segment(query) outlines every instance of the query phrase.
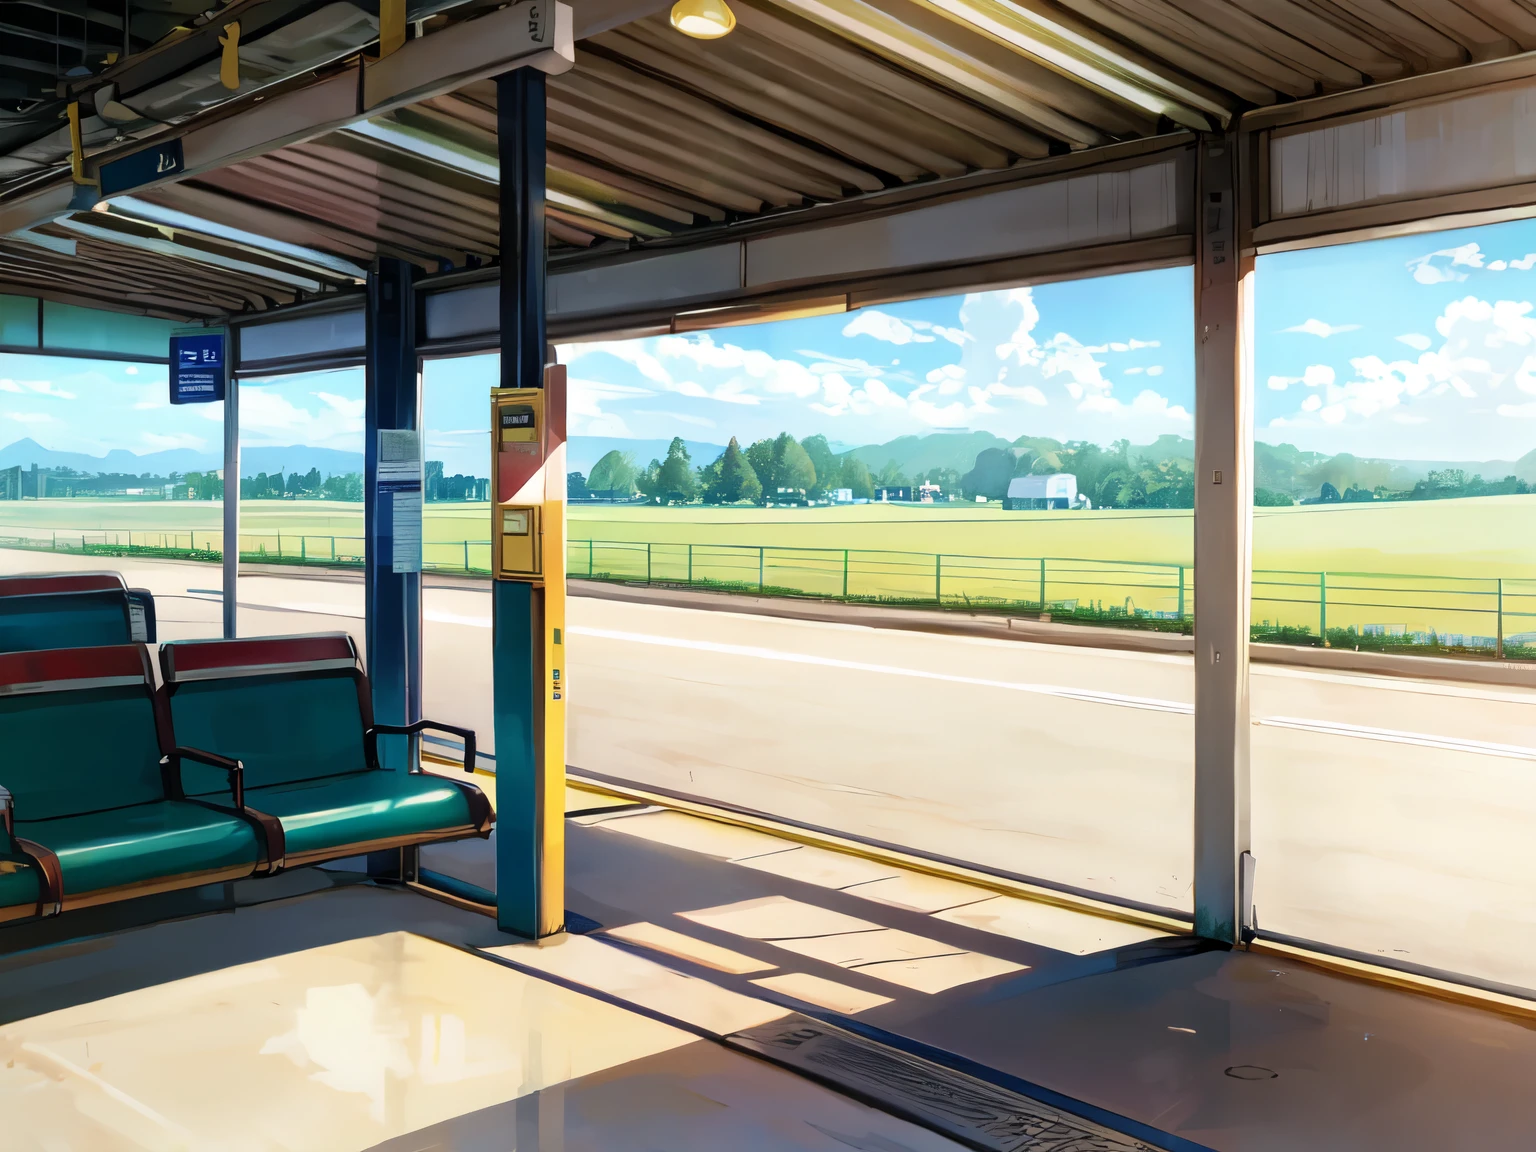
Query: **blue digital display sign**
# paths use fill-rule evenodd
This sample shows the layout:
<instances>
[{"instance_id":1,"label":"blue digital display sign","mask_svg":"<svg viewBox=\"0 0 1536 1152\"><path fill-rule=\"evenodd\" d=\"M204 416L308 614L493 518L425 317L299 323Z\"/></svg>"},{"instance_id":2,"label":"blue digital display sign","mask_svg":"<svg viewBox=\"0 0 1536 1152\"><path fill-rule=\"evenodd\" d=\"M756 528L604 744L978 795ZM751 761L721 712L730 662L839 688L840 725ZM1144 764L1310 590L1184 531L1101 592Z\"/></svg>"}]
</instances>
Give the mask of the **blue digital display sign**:
<instances>
[{"instance_id":1,"label":"blue digital display sign","mask_svg":"<svg viewBox=\"0 0 1536 1152\"><path fill-rule=\"evenodd\" d=\"M175 404L200 403L222 401L225 395L227 337L224 331L191 335L172 335L170 345L170 403Z\"/></svg>"}]
</instances>

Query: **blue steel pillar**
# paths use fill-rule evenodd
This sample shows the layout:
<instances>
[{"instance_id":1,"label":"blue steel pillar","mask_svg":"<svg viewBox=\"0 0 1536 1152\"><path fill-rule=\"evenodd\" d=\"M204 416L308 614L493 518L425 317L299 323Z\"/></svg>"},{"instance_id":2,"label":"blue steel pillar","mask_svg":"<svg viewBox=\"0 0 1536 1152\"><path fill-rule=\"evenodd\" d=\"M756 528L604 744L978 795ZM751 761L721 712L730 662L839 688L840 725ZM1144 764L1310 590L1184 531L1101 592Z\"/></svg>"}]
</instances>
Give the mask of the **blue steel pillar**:
<instances>
[{"instance_id":1,"label":"blue steel pillar","mask_svg":"<svg viewBox=\"0 0 1536 1152\"><path fill-rule=\"evenodd\" d=\"M415 343L414 267L398 259L382 258L368 280L365 406L365 611L366 661L371 682L375 720L381 723L408 724L421 717L421 572L398 572L394 560L394 494L379 485L380 431L401 429L420 431L419 369ZM381 762L397 771L407 771L415 766L415 738L383 737L379 743ZM377 860L370 858L370 871L391 874L400 866L399 853L380 853Z\"/></svg>"},{"instance_id":2,"label":"blue steel pillar","mask_svg":"<svg viewBox=\"0 0 1536 1152\"><path fill-rule=\"evenodd\" d=\"M526 581L494 580L494 706L497 758L497 916L500 929L532 938L550 934L563 924L563 844L551 844L545 809L547 767L543 762L544 590ZM545 292L545 75L538 70L524 67L497 78L500 179L500 271L501 387L506 388L543 388L546 353Z\"/></svg>"}]
</instances>

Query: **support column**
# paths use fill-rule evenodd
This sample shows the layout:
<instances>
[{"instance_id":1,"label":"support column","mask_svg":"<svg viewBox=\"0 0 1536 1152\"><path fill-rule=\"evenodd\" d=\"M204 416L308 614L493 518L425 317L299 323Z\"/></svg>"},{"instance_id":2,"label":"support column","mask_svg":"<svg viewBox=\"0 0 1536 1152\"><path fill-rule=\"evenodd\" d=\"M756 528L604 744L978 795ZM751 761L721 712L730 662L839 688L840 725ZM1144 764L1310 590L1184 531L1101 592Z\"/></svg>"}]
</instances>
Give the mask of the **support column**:
<instances>
[{"instance_id":1,"label":"support column","mask_svg":"<svg viewBox=\"0 0 1536 1152\"><path fill-rule=\"evenodd\" d=\"M493 601L494 703L497 757L497 916L500 929L533 939L560 932L564 923L564 751L563 702L563 648L564 548L544 546L543 582L495 579ZM524 67L497 78L500 179L500 263L501 388L543 389L547 354L545 302L545 75ZM563 541L564 503L549 499L551 474L563 485L564 389L546 395L544 478L524 487L523 503L542 501L545 544ZM505 501L513 494L501 491L496 498Z\"/></svg>"},{"instance_id":2,"label":"support column","mask_svg":"<svg viewBox=\"0 0 1536 1152\"><path fill-rule=\"evenodd\" d=\"M366 658L376 722L406 725L420 718L421 672L420 502L421 498L420 407L419 367L415 344L414 268L402 260L382 257L369 279L366 324L365 445L365 612ZM381 762L395 770L406 771L417 767L416 737L385 737L379 743ZM389 436L399 430L416 435L414 451L408 438ZM414 461L414 493L409 477Z\"/></svg>"},{"instance_id":3,"label":"support column","mask_svg":"<svg viewBox=\"0 0 1536 1152\"><path fill-rule=\"evenodd\" d=\"M1239 136L1201 135L1197 150L1196 260L1195 636L1195 760L1194 897L1196 934L1215 940L1238 944L1251 920L1251 857L1249 851L1249 634L1251 567L1250 531L1252 500L1251 436L1252 257L1240 247L1244 217Z\"/></svg>"},{"instance_id":4,"label":"support column","mask_svg":"<svg viewBox=\"0 0 1536 1152\"><path fill-rule=\"evenodd\" d=\"M223 407L224 429L222 527L222 637L229 639L237 638L237 586L239 566L240 451L239 396L239 378L230 372L227 379Z\"/></svg>"}]
</instances>

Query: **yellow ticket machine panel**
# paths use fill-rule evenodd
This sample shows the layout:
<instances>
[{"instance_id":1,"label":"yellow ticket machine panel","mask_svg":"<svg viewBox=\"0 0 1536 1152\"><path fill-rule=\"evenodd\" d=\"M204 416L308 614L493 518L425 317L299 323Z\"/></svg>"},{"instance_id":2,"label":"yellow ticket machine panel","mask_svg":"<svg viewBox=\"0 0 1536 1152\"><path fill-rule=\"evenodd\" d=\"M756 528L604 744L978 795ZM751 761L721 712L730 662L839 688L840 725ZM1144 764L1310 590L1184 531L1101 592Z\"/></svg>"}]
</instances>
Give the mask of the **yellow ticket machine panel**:
<instances>
[{"instance_id":1,"label":"yellow ticket machine panel","mask_svg":"<svg viewBox=\"0 0 1536 1152\"><path fill-rule=\"evenodd\" d=\"M498 579L541 581L543 575L542 514L545 496L541 471L547 453L546 397L543 389L495 389L492 394L492 426L495 436L495 482L493 524L493 575Z\"/></svg>"}]
</instances>

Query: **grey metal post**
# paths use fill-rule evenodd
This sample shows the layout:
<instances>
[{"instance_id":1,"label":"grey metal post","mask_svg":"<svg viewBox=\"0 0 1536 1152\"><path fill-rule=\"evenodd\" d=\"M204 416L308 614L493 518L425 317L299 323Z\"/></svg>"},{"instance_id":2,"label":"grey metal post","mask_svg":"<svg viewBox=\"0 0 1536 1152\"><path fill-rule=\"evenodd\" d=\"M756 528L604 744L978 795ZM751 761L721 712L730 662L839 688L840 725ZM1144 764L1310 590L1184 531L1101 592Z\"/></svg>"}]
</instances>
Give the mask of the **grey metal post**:
<instances>
[{"instance_id":1,"label":"grey metal post","mask_svg":"<svg viewBox=\"0 0 1536 1152\"><path fill-rule=\"evenodd\" d=\"M1244 242L1246 216L1241 197L1245 190L1238 135L1201 135L1197 145L1195 212L1196 429L1195 564L1202 606L1195 619L1195 728L1194 923L1197 935L1230 943L1240 942L1252 912L1241 904L1249 886L1242 881L1249 846L1249 630L1251 579L1251 379L1253 262Z\"/></svg>"},{"instance_id":2,"label":"grey metal post","mask_svg":"<svg viewBox=\"0 0 1536 1152\"><path fill-rule=\"evenodd\" d=\"M1504 655L1504 610L1503 581L1501 577L1497 579L1497 602L1496 641L1496 658L1502 659Z\"/></svg>"},{"instance_id":3,"label":"grey metal post","mask_svg":"<svg viewBox=\"0 0 1536 1152\"><path fill-rule=\"evenodd\" d=\"M222 634L225 639L237 637L237 586L239 565L240 451L239 422L239 380L231 373L227 381L224 405L224 463L222 578Z\"/></svg>"},{"instance_id":4,"label":"grey metal post","mask_svg":"<svg viewBox=\"0 0 1536 1152\"><path fill-rule=\"evenodd\" d=\"M380 431L420 430L419 366L415 346L414 267L399 259L381 258L368 283L365 421L365 608L366 654L376 720L382 723L409 724L420 718L421 679L420 638L420 572L399 570L394 562L395 501L406 497L380 487ZM393 737L380 740L380 754L387 767L403 770L415 767L415 742Z\"/></svg>"}]
</instances>

